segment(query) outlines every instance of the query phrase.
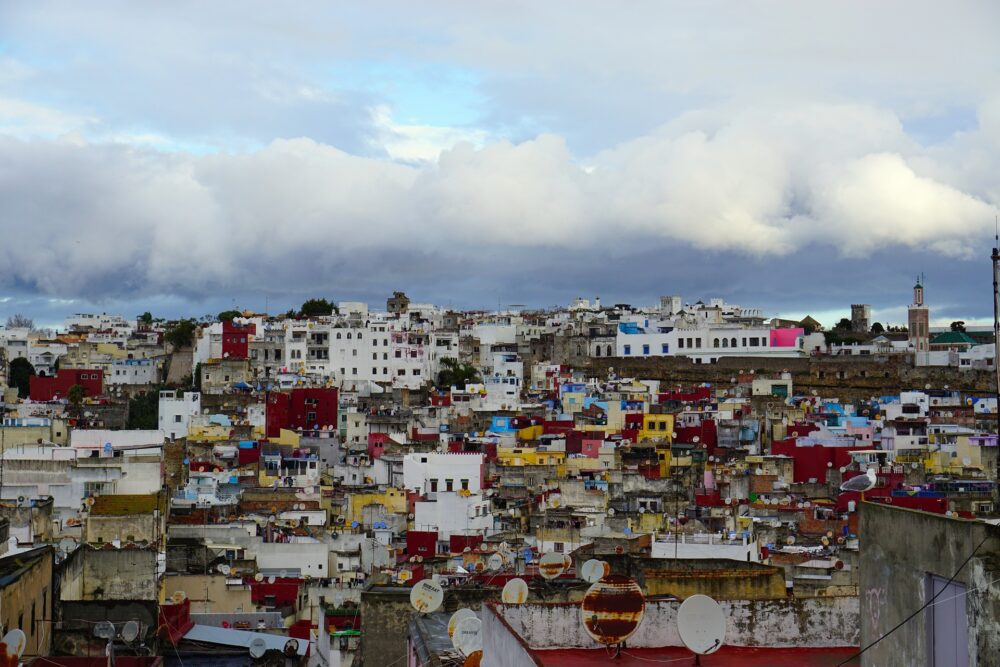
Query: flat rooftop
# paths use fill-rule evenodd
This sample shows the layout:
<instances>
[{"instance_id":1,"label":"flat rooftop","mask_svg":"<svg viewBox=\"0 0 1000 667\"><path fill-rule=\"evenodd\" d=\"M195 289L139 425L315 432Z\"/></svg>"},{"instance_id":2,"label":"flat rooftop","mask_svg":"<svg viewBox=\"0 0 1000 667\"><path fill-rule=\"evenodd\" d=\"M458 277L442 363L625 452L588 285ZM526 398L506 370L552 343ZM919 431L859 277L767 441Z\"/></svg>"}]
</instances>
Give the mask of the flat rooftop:
<instances>
[{"instance_id":1,"label":"flat rooftop","mask_svg":"<svg viewBox=\"0 0 1000 667\"><path fill-rule=\"evenodd\" d=\"M724 646L715 653L701 657L701 666L708 667L834 667L857 652L858 648L845 647L835 648L763 648ZM544 667L620 667L624 666L647 667L655 663L694 664L694 654L682 647L663 647L659 648L625 648L617 659L612 659L613 650L604 648L592 649L564 649L531 651ZM861 665L860 658L856 658L845 664L854 666Z\"/></svg>"}]
</instances>

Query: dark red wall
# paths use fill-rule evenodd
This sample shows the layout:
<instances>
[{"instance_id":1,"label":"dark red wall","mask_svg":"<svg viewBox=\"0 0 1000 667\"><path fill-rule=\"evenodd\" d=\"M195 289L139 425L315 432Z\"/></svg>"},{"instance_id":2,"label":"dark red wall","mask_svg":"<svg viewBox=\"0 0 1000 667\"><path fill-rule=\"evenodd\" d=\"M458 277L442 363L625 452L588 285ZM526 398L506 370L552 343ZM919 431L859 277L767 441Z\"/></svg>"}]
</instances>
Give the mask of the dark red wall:
<instances>
[{"instance_id":1,"label":"dark red wall","mask_svg":"<svg viewBox=\"0 0 1000 667\"><path fill-rule=\"evenodd\" d=\"M84 388L86 397L98 396L103 393L103 371L86 369L61 369L52 377L31 376L29 383L29 396L32 401L48 401L67 398L69 390L73 385L79 384Z\"/></svg>"},{"instance_id":2,"label":"dark red wall","mask_svg":"<svg viewBox=\"0 0 1000 667\"><path fill-rule=\"evenodd\" d=\"M293 389L289 392L276 392L268 394L267 405L267 437L278 437L281 428L290 429L312 429L317 425L321 427L328 426L338 428L338 396L336 388L304 388ZM316 413L313 420L308 418L310 413Z\"/></svg>"},{"instance_id":3,"label":"dark red wall","mask_svg":"<svg viewBox=\"0 0 1000 667\"><path fill-rule=\"evenodd\" d=\"M249 344L249 339L251 335L255 333L255 325L251 324L242 325L238 325L231 322L222 322L222 353L224 358L244 359L248 358Z\"/></svg>"},{"instance_id":4,"label":"dark red wall","mask_svg":"<svg viewBox=\"0 0 1000 667\"><path fill-rule=\"evenodd\" d=\"M436 552L438 535L437 531L418 531L408 530L406 534L406 543L407 555L411 557L419 555L425 558L435 556Z\"/></svg>"}]
</instances>

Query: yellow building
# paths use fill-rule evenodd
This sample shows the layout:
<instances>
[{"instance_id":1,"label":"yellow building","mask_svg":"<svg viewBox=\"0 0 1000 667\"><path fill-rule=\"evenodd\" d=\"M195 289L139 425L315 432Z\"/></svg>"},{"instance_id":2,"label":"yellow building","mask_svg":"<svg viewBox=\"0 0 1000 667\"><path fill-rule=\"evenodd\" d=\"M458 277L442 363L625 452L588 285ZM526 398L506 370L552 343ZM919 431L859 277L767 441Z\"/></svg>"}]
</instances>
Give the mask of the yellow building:
<instances>
[{"instance_id":1,"label":"yellow building","mask_svg":"<svg viewBox=\"0 0 1000 667\"><path fill-rule=\"evenodd\" d=\"M673 443L674 421L674 414L656 414L648 413L643 416L643 425L638 435L638 441L641 442L647 440L661 440L669 443Z\"/></svg>"},{"instance_id":2,"label":"yellow building","mask_svg":"<svg viewBox=\"0 0 1000 667\"><path fill-rule=\"evenodd\" d=\"M375 492L365 492L351 493L345 525L349 526L355 521L364 525L365 513L365 507L382 507L387 514L405 514L407 510L407 497L404 489L389 487L383 491Z\"/></svg>"},{"instance_id":3,"label":"yellow building","mask_svg":"<svg viewBox=\"0 0 1000 667\"><path fill-rule=\"evenodd\" d=\"M505 466L561 465L565 462L566 456L564 451L541 450L536 448L518 447L509 447L499 446L497 453L498 464Z\"/></svg>"}]
</instances>

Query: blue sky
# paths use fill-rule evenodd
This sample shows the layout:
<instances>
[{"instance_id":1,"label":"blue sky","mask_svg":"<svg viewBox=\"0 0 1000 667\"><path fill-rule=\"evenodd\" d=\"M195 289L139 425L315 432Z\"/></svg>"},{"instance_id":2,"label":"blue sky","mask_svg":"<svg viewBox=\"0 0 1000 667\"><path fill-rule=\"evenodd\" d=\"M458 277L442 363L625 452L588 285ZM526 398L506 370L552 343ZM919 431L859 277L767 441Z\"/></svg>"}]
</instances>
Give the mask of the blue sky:
<instances>
[{"instance_id":1,"label":"blue sky","mask_svg":"<svg viewBox=\"0 0 1000 667\"><path fill-rule=\"evenodd\" d=\"M407 289L415 298L471 307L510 303L549 306L580 295L649 304L660 293L680 293L691 300L719 295L775 314L848 312L850 302L871 301L877 316L901 320L915 273L926 272L934 318L977 320L991 316L988 247L1000 201L1000 47L992 32L1000 18L996 3L633 2L623 6L582 0L573 2L301 4L182 2L140 7L128 2L20 2L0 5L0 203L0 315L21 311L55 322L71 309L201 315L237 305L284 310L313 295L380 302L394 289Z\"/></svg>"}]
</instances>

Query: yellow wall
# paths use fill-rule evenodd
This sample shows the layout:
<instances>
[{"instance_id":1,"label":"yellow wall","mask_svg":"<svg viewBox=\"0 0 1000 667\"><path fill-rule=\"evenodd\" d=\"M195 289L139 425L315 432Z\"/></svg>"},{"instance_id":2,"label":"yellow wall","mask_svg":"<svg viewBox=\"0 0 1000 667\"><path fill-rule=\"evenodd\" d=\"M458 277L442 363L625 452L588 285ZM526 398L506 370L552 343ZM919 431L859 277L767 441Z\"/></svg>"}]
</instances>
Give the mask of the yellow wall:
<instances>
[{"instance_id":1,"label":"yellow wall","mask_svg":"<svg viewBox=\"0 0 1000 667\"><path fill-rule=\"evenodd\" d=\"M405 514L407 510L406 494L404 490L391 487L382 492L368 493L351 493L348 514L344 524L349 527L352 521L363 522L363 508L370 505L382 505L388 513Z\"/></svg>"},{"instance_id":2,"label":"yellow wall","mask_svg":"<svg viewBox=\"0 0 1000 667\"><path fill-rule=\"evenodd\" d=\"M672 444L673 439L674 423L674 415L670 414L644 414L643 427L640 431L638 437L639 441L654 439L660 439Z\"/></svg>"},{"instance_id":3,"label":"yellow wall","mask_svg":"<svg viewBox=\"0 0 1000 667\"><path fill-rule=\"evenodd\" d=\"M500 465L509 466L542 465L562 465L566 457L565 452L559 451L540 451L533 448L507 447L498 447L497 459Z\"/></svg>"}]
</instances>

